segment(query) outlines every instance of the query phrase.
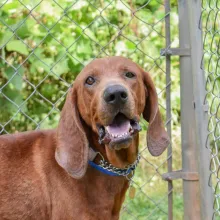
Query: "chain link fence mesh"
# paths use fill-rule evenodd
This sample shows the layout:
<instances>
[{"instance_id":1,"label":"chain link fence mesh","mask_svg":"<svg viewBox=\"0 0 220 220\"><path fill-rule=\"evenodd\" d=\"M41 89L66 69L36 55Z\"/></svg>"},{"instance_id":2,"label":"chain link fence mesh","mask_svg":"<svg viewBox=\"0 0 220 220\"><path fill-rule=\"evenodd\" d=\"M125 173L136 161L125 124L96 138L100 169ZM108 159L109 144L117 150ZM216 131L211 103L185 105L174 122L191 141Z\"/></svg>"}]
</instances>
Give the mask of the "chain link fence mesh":
<instances>
[{"instance_id":1,"label":"chain link fence mesh","mask_svg":"<svg viewBox=\"0 0 220 220\"><path fill-rule=\"evenodd\" d=\"M69 88L80 71L87 63L96 58L116 55L120 55L130 58L139 64L147 71L151 73L158 91L161 111L165 121L172 124L172 131L173 153L168 155L164 154L158 159L151 157L146 147L144 130L140 135L141 144L140 148L141 160L132 183L136 189L136 197L132 200L127 198L121 212L121 219L168 219L168 198L174 196L174 213L175 219L180 219L183 211L181 186L180 182L176 181L176 191L172 196L173 190L167 191L167 182L162 180L161 175L167 171L167 161L173 157L173 169L181 168L180 156L180 136L179 119L180 115L179 90L179 64L177 59L173 59L171 82L166 82L166 58L160 55L160 49L166 48L165 27L165 16L170 16L174 25L171 29L172 36L177 36L177 20L176 5L172 2L172 10L165 15L164 1L160 0L115 1L109 0L92 1L49 0L45 1L41 0L24 1L16 0L7 0L0 3L0 128L0 134L5 134L37 129L52 128L57 127L60 111ZM214 127L209 131L213 141L213 148L209 148L213 155L212 164L217 165L212 173L218 181L217 172L219 164L217 146L219 142L219 135L215 131L219 121L219 92L216 94L219 75L216 70L208 68L213 61L208 61L206 72L208 78L207 83L212 85L206 97L209 101L208 94L212 99L212 106L216 105L216 110L211 111L210 123ZM166 110L166 97L171 97L172 107L172 117L165 120ZM219 59L217 50L207 45L207 53L208 59ZM214 39L216 44L218 30L206 28L209 43ZM178 45L178 38L173 37L171 40L173 48ZM167 87L172 87L171 94L166 92ZM216 212L218 212L218 197L216 197ZM141 126L146 130L147 126L143 121ZM209 8L204 8L204 12L209 13ZM172 45L167 45L168 49Z\"/></svg>"},{"instance_id":2,"label":"chain link fence mesh","mask_svg":"<svg viewBox=\"0 0 220 220\"><path fill-rule=\"evenodd\" d=\"M206 93L205 102L209 114L208 123L208 134L206 142L206 146L209 150L211 155L210 166L210 171L209 186L212 187L214 195L213 214L213 219L220 219L220 160L219 162L220 155L220 1L216 0L214 1L202 1L202 7L201 22L200 26L203 32L203 53L202 68L205 74L206 80Z\"/></svg>"}]
</instances>

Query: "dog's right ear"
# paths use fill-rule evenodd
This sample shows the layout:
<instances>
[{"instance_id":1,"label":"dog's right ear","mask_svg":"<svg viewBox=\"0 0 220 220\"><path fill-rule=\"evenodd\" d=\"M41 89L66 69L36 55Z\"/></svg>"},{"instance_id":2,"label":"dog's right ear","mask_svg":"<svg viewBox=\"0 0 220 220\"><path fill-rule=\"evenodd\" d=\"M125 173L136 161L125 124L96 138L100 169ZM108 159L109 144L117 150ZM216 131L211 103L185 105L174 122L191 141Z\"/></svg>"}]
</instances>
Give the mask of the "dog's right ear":
<instances>
[{"instance_id":1,"label":"dog's right ear","mask_svg":"<svg viewBox=\"0 0 220 220\"><path fill-rule=\"evenodd\" d=\"M144 119L149 122L148 132L147 133L147 143L149 151L153 156L158 156L162 154L165 149L166 149L170 142L169 136L168 135L163 124L163 123L159 110L157 92L156 94L156 89L152 80L150 76L147 72L143 72L143 76L146 92L146 101L144 110L143 115Z\"/></svg>"},{"instance_id":2,"label":"dog's right ear","mask_svg":"<svg viewBox=\"0 0 220 220\"><path fill-rule=\"evenodd\" d=\"M61 116L58 128L57 139L58 137L58 144L55 155L56 160L60 166L64 168L72 177L78 179L83 177L86 171L88 164L88 155L89 149L88 142L85 131L82 124L77 106L77 95L75 89L71 88L67 96L67 98L61 113Z\"/></svg>"}]
</instances>

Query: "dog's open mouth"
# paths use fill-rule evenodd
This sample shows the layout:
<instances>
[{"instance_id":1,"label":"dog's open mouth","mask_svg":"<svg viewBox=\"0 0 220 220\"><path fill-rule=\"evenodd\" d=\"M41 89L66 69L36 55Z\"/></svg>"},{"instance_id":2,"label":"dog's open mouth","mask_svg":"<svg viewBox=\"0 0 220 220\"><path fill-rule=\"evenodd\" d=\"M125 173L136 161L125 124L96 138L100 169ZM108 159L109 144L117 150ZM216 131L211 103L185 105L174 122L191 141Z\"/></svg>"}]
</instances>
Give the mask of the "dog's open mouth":
<instances>
[{"instance_id":1,"label":"dog's open mouth","mask_svg":"<svg viewBox=\"0 0 220 220\"><path fill-rule=\"evenodd\" d=\"M141 128L137 120L127 118L124 114L120 113L118 113L113 120L112 123L107 126L99 126L99 142L102 144L108 144L111 146L122 144L124 144L127 142L131 141L133 135L141 130Z\"/></svg>"}]
</instances>

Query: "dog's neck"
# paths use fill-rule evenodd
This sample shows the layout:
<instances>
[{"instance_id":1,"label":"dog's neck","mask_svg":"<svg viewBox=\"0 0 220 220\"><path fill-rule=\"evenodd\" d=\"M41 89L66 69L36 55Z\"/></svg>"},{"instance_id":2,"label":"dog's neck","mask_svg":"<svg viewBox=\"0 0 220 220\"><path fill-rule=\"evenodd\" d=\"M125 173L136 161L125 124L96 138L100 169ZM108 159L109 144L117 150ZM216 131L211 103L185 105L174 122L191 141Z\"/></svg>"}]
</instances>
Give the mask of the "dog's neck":
<instances>
[{"instance_id":1,"label":"dog's neck","mask_svg":"<svg viewBox=\"0 0 220 220\"><path fill-rule=\"evenodd\" d=\"M100 171L95 169L89 165L86 174L83 178L88 180L84 182L91 182L87 187L89 187L88 192L93 192L88 195L90 197L89 200L94 198L98 199L93 194L99 194L98 198L101 201L95 201L91 203L91 207L94 203L96 204L100 204L98 213L101 210L100 207L103 206L102 201L109 201L108 209L111 210L112 216L110 219L118 219L122 205L124 201L126 192L129 187L129 181L127 177L121 176L110 176L100 172ZM104 145L99 144L98 139L98 135L94 134L89 136L89 141L90 147L92 147L94 151L100 152L104 159L115 166L120 168L124 168L128 164L133 163L136 159L138 143L138 134L136 135L128 148L119 150L117 151L113 149L109 149L109 147ZM96 162L98 161L94 160Z\"/></svg>"},{"instance_id":2,"label":"dog's neck","mask_svg":"<svg viewBox=\"0 0 220 220\"><path fill-rule=\"evenodd\" d=\"M87 170L86 175L82 178L82 182L86 183L87 182L91 183L85 186L88 193L87 196L88 201L90 201L89 204L88 204L95 213L100 213L106 211L106 213L102 215L107 217L105 218L108 219L119 219L120 211L123 203L125 199L125 195L127 190L129 187L129 181L126 177L120 176L110 176L103 173L89 166ZM105 201L109 204L104 204L103 201Z\"/></svg>"}]
</instances>

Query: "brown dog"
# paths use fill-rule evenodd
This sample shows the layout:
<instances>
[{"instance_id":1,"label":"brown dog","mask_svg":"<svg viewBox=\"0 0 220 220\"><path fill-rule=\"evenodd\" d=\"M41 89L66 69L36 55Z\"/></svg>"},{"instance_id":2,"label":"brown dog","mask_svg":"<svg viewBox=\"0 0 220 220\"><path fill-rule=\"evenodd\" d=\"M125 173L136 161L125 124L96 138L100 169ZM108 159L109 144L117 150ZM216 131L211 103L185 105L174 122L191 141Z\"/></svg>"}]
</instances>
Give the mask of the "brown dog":
<instances>
[{"instance_id":1,"label":"brown dog","mask_svg":"<svg viewBox=\"0 0 220 220\"><path fill-rule=\"evenodd\" d=\"M118 57L111 57L94 60L82 70L68 94L62 113L58 129L46 131L34 131L11 135L0 136L0 219L17 220L35 219L40 220L50 219L55 220L110 220L119 219L120 209L125 197L125 193L129 185L127 178L136 167L138 154L138 136L140 116L143 112L144 119L149 122L147 137L148 148L152 155L157 156L161 154L169 143L169 138L163 126L158 108L158 103L156 91L150 76L134 63L126 58Z\"/></svg>"}]
</instances>

